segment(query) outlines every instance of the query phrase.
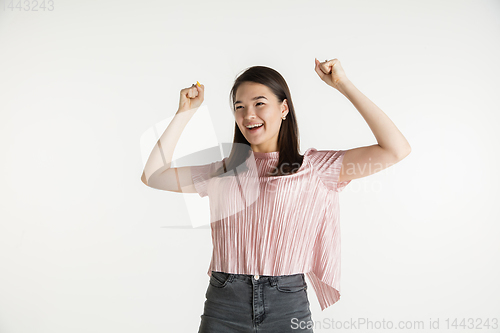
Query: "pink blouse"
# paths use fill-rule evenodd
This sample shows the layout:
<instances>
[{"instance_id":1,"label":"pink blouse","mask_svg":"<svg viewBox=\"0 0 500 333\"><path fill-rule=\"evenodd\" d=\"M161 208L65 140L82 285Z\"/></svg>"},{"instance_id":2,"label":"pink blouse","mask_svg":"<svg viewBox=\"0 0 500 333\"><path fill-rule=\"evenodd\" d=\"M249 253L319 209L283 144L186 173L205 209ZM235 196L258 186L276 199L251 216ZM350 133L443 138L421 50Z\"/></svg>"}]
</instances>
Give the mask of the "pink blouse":
<instances>
[{"instance_id":1,"label":"pink blouse","mask_svg":"<svg viewBox=\"0 0 500 333\"><path fill-rule=\"evenodd\" d=\"M341 263L339 209L339 193L351 180L338 182L341 165L345 151L341 150L318 150L310 148L305 152L303 162L298 171L281 176L262 177L270 171L275 171L278 160L279 152L262 153L254 152L246 162L248 170L239 172L237 166L236 173L230 170L230 177L210 177L210 174L223 165L222 161L196 166L191 166L192 178L195 188L201 197L209 195L213 251L208 273L209 277L212 271L240 274L277 276L304 273L315 291L322 311L339 300L340 292ZM294 169L300 167L292 165Z\"/></svg>"}]
</instances>

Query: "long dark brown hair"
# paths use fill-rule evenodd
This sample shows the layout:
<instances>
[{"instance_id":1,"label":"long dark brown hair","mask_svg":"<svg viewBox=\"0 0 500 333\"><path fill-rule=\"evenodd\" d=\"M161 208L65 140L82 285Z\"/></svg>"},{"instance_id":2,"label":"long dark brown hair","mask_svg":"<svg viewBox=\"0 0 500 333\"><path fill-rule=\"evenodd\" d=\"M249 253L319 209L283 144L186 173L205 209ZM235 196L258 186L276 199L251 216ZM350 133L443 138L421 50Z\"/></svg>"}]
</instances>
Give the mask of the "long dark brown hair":
<instances>
[{"instance_id":1,"label":"long dark brown hair","mask_svg":"<svg viewBox=\"0 0 500 333\"><path fill-rule=\"evenodd\" d=\"M299 169L303 161L303 156L299 151L300 143L298 126L295 111L288 86L284 78L275 70L271 68L263 66L254 66L246 69L237 77L230 92L230 107L234 114L235 108L234 102L236 97L236 93L241 84L245 82L252 82L262 84L268 87L274 94L281 104L286 98L289 111L282 123L279 131L277 143L279 152L278 162L275 170L267 176L281 176L294 173ZM249 143L241 132L235 120L235 126L233 143L230 154L225 165L217 170L213 175L220 175L228 170L234 170L238 166L243 165L252 150ZM241 170L240 166L237 170Z\"/></svg>"}]
</instances>

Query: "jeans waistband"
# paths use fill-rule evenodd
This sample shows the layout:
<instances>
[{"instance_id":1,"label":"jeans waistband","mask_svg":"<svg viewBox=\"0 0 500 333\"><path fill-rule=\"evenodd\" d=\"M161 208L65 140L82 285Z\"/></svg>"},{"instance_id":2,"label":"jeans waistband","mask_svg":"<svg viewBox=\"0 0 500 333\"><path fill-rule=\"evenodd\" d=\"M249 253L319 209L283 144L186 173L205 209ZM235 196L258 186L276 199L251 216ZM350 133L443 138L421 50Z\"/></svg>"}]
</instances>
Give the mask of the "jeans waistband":
<instances>
[{"instance_id":1,"label":"jeans waistband","mask_svg":"<svg viewBox=\"0 0 500 333\"><path fill-rule=\"evenodd\" d=\"M304 274L300 273L289 275L272 276L266 275L259 275L257 280L256 275L250 274L240 274L232 273L218 272L228 275L228 281L230 282L234 280L241 280L245 281L250 284L255 283L263 283L270 282L271 285L275 285L278 280L282 280L295 279L301 277L304 281Z\"/></svg>"}]
</instances>

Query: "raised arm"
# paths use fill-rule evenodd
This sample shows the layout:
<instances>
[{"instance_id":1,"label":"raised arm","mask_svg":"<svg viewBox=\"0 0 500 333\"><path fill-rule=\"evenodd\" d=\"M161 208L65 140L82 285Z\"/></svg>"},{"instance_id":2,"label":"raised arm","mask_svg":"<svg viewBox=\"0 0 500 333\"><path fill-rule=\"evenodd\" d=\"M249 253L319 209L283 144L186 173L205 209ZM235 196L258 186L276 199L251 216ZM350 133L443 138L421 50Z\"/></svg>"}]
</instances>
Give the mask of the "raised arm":
<instances>
[{"instance_id":1,"label":"raised arm","mask_svg":"<svg viewBox=\"0 0 500 333\"><path fill-rule=\"evenodd\" d=\"M339 83L339 91L349 99L360 113L365 120L372 131L378 143L373 145L355 148L346 151L343 161L339 180L343 181L351 179L361 178L376 173L397 163L406 157L411 152L411 148L407 140L387 115L375 104L356 88L351 81L346 80Z\"/></svg>"},{"instance_id":2,"label":"raised arm","mask_svg":"<svg viewBox=\"0 0 500 333\"><path fill-rule=\"evenodd\" d=\"M349 99L365 120L372 131L377 141L377 144L347 150L343 158L341 170L340 171L339 182L364 177L382 170L400 161L410 154L411 148L407 140L387 115L374 103L361 92L347 77L338 59L335 59L321 63L316 59L316 71L322 80L342 93L345 97Z\"/></svg>"},{"instance_id":3,"label":"raised arm","mask_svg":"<svg viewBox=\"0 0 500 333\"><path fill-rule=\"evenodd\" d=\"M180 95L179 108L174 117L162 135L153 148L145 166L140 180L146 185L150 187L169 191L194 193L196 192L191 177L190 167L171 168L171 164L174 151L180 137L185 127L191 118L200 106L204 99L204 85L197 85L193 84L191 87L182 89Z\"/></svg>"}]
</instances>

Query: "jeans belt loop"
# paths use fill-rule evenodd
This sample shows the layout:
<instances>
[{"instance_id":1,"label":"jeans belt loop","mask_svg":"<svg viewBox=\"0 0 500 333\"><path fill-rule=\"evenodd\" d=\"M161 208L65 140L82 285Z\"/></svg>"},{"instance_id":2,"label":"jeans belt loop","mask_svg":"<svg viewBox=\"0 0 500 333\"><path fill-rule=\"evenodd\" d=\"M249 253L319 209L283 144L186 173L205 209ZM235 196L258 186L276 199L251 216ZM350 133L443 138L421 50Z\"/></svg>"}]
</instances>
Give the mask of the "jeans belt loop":
<instances>
[{"instance_id":1,"label":"jeans belt loop","mask_svg":"<svg viewBox=\"0 0 500 333\"><path fill-rule=\"evenodd\" d=\"M277 276L273 276L270 278L270 282L272 286L276 286L277 284L278 277Z\"/></svg>"}]
</instances>

